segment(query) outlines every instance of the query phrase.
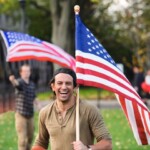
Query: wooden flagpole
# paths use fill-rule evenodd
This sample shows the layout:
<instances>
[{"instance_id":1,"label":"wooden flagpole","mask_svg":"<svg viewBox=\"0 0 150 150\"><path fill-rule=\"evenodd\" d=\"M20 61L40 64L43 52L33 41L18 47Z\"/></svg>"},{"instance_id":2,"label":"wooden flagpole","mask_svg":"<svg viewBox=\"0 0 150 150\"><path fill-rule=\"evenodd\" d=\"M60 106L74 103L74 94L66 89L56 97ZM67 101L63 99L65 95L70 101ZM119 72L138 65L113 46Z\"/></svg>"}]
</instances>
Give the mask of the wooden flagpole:
<instances>
[{"instance_id":1,"label":"wooden flagpole","mask_svg":"<svg viewBox=\"0 0 150 150\"><path fill-rule=\"evenodd\" d=\"M76 105L76 141L79 141L80 139L80 129L79 116L79 86L77 89Z\"/></svg>"},{"instance_id":2,"label":"wooden flagpole","mask_svg":"<svg viewBox=\"0 0 150 150\"><path fill-rule=\"evenodd\" d=\"M76 141L79 141L80 139L80 129L79 116L79 88L78 86L76 93L77 91L76 102ZM75 14L79 14L80 10L80 8L77 4L76 6L75 4L74 9Z\"/></svg>"}]
</instances>

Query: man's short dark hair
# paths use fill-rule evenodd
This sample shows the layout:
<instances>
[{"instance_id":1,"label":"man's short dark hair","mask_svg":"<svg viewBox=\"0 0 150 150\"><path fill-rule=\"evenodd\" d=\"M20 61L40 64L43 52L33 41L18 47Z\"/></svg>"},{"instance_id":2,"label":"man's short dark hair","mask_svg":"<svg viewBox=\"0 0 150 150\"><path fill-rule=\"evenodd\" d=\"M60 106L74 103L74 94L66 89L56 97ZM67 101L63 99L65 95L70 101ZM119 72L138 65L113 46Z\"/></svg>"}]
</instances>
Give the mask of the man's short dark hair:
<instances>
[{"instance_id":1,"label":"man's short dark hair","mask_svg":"<svg viewBox=\"0 0 150 150\"><path fill-rule=\"evenodd\" d=\"M75 88L77 86L76 79L76 73L72 70L68 68L60 68L56 70L53 75L52 79L50 81L50 86L52 82L53 84L55 81L55 76L60 73L70 74L68 75L72 76L73 80L73 84Z\"/></svg>"}]
</instances>

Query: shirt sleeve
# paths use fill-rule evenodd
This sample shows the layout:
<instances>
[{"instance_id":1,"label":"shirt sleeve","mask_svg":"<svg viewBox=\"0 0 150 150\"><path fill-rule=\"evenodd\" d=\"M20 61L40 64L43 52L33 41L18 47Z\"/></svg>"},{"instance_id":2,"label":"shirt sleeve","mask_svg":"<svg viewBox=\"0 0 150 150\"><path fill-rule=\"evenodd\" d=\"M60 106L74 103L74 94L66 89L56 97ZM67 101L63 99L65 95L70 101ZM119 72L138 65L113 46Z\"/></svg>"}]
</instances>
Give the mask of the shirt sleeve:
<instances>
[{"instance_id":1,"label":"shirt sleeve","mask_svg":"<svg viewBox=\"0 0 150 150\"><path fill-rule=\"evenodd\" d=\"M18 83L18 85L14 85L14 86L17 90L22 91L23 89L23 81L20 79L16 79Z\"/></svg>"},{"instance_id":2,"label":"shirt sleeve","mask_svg":"<svg viewBox=\"0 0 150 150\"><path fill-rule=\"evenodd\" d=\"M38 134L35 140L35 144L33 145L37 146L37 145L42 147L46 149L48 148L49 140L49 136L48 132L46 128L45 121L46 117L46 113L45 109L42 109L39 114L39 118L38 129Z\"/></svg>"},{"instance_id":3,"label":"shirt sleeve","mask_svg":"<svg viewBox=\"0 0 150 150\"><path fill-rule=\"evenodd\" d=\"M97 141L97 142L103 139L107 139L110 140L112 139L108 130L104 122L104 120L99 110L94 106L90 106L89 119L90 127L93 133L93 134L95 137Z\"/></svg>"},{"instance_id":4,"label":"shirt sleeve","mask_svg":"<svg viewBox=\"0 0 150 150\"><path fill-rule=\"evenodd\" d=\"M34 89L33 92L34 90L33 94L34 92L34 101L37 96L36 86L35 86L34 82L31 82Z\"/></svg>"}]
</instances>

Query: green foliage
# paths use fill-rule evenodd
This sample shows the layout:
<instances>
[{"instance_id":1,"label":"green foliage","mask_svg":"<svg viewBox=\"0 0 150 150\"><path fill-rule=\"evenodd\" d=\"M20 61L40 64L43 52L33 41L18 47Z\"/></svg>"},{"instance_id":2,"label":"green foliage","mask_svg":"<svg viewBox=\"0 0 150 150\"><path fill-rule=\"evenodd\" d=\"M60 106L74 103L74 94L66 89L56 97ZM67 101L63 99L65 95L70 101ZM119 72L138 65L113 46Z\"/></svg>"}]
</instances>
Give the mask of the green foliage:
<instances>
[{"instance_id":1,"label":"green foliage","mask_svg":"<svg viewBox=\"0 0 150 150\"><path fill-rule=\"evenodd\" d=\"M136 1L127 1L131 6L127 9L123 9L120 11L116 10L115 12L109 13L108 10L112 5L114 1L110 0L105 1L103 0L87 0L81 1L73 0L70 5L70 9L72 9L71 14L69 20L69 27L68 31L70 32L72 41L72 46L70 54L74 54L74 33L75 29L74 14L73 8L75 4L79 4L81 8L80 15L83 21L87 26L94 34L97 38L103 45L110 54L115 61L115 62L124 64L126 68L124 69L131 67L133 64L138 63L141 65L145 66L148 64L149 56L149 44L150 16L149 14L150 10L150 4L149 0L141 1L142 0ZM28 29L29 34L37 37L47 41L50 41L52 33L52 26L50 10L50 4L51 0L47 0L43 1L39 0L26 0L27 5L26 6L26 10ZM18 0L0 0L0 13L4 13L12 16L14 21L17 21L20 16L20 11L21 9ZM60 4L60 0L55 3ZM142 53L139 54L139 51L142 51ZM16 15L14 12L17 12L17 17Z\"/></svg>"},{"instance_id":2,"label":"green foliage","mask_svg":"<svg viewBox=\"0 0 150 150\"><path fill-rule=\"evenodd\" d=\"M50 41L51 33L52 30L51 25L51 20L49 6L49 2L48 0L44 2L43 2L39 0L26 0L25 9L26 22L28 25L28 33L43 40ZM16 23L14 22L19 22L21 18L21 9L22 9L20 4L18 0L2 0L5 2L0 2L0 14L4 14L9 16L13 18L14 25Z\"/></svg>"},{"instance_id":3,"label":"green foliage","mask_svg":"<svg viewBox=\"0 0 150 150\"><path fill-rule=\"evenodd\" d=\"M52 28L51 25L52 25L51 20L50 11L49 9L50 5L49 7L50 0L43 1L39 0L33 0L31 1L27 1L26 11L28 24L29 24L28 30L29 34L30 34L41 39L46 41L50 41L51 37Z\"/></svg>"},{"instance_id":4,"label":"green foliage","mask_svg":"<svg viewBox=\"0 0 150 150\"><path fill-rule=\"evenodd\" d=\"M103 116L105 123L108 128L110 133L111 133L113 141L113 150L149 150L150 148L150 146L138 146L133 136L132 132L126 119L121 109L103 109L101 110L100 110ZM6 112L8 113L1 114L0 117L0 132L1 130L0 139L0 149L15 150L17 150L17 137L15 129L14 116L14 112ZM36 112L35 115L35 129L34 138L36 137L38 130L38 112Z\"/></svg>"},{"instance_id":5,"label":"green foliage","mask_svg":"<svg viewBox=\"0 0 150 150\"><path fill-rule=\"evenodd\" d=\"M19 9L19 4L18 0L1 0L0 3L0 13L12 14L12 12L16 10L18 7Z\"/></svg>"},{"instance_id":6,"label":"green foliage","mask_svg":"<svg viewBox=\"0 0 150 150\"><path fill-rule=\"evenodd\" d=\"M28 29L30 34L41 39L46 41L50 41L51 37L52 27L51 28L51 23L50 12L44 11L42 11L38 9L35 7L30 7L30 5L27 9L27 18L29 23L29 27Z\"/></svg>"}]
</instances>

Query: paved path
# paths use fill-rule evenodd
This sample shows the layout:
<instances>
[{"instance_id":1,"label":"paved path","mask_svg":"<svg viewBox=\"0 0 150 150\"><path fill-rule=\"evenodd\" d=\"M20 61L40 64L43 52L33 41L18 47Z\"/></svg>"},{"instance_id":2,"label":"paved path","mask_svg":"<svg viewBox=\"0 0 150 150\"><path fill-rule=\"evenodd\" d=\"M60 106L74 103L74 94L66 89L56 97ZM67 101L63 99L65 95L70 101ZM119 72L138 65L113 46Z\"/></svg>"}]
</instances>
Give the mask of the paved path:
<instances>
[{"instance_id":1,"label":"paved path","mask_svg":"<svg viewBox=\"0 0 150 150\"><path fill-rule=\"evenodd\" d=\"M86 100L87 102L98 107L98 108L102 108L103 110L103 108L108 109L117 109L115 108L120 109L121 109L121 107L117 100L98 100L100 101L96 100ZM50 100L47 100L43 101L39 101L39 105L38 106L39 108L37 109L40 109L46 105L50 102ZM150 101L148 101L148 106L150 109Z\"/></svg>"},{"instance_id":2,"label":"paved path","mask_svg":"<svg viewBox=\"0 0 150 150\"><path fill-rule=\"evenodd\" d=\"M118 102L117 100L98 100L100 101L96 100L84 100L91 104L97 106L98 108L105 109L121 109L121 107ZM7 101L6 103L2 104L0 104L0 114L6 112L10 110L14 110L14 101ZM35 106L35 110L38 111L50 102L50 100L46 100L42 101L38 101L38 106ZM150 110L150 100L148 100L148 107Z\"/></svg>"},{"instance_id":3,"label":"paved path","mask_svg":"<svg viewBox=\"0 0 150 150\"><path fill-rule=\"evenodd\" d=\"M96 100L84 100L91 104L96 106L100 108L120 108L120 106L117 100L108 100L110 101L106 100L98 100L100 101ZM39 105L39 107L40 109L46 105L50 102L50 100L47 100L43 101L38 101Z\"/></svg>"}]
</instances>

